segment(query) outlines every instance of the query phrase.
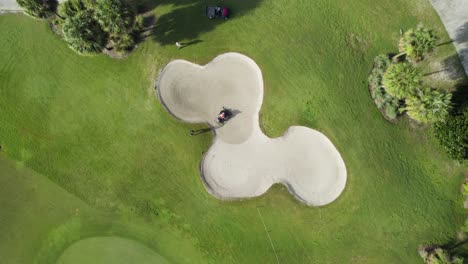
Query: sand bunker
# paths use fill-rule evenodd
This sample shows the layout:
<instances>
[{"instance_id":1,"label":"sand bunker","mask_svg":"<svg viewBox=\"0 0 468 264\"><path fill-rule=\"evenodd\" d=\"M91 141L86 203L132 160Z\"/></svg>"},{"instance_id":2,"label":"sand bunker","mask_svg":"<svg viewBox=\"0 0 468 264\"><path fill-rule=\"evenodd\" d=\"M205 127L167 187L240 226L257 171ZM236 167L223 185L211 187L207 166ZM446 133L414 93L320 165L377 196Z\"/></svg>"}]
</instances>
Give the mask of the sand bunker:
<instances>
[{"instance_id":1,"label":"sand bunker","mask_svg":"<svg viewBox=\"0 0 468 264\"><path fill-rule=\"evenodd\" d=\"M219 56L204 67L182 60L177 60L168 64L160 74L156 88L160 99L169 112L177 118L190 123L206 123L215 128L215 138L213 144L203 158L201 166L201 176L208 191L220 199L238 199L258 196L266 192L273 183L283 183L297 199L309 205L325 205L336 199L344 189L346 181L346 170L344 162L339 153L330 140L323 134L310 128L295 126L288 129L284 136L272 139L263 134L259 125L259 114L263 97L263 81L261 71L255 62L242 54L234 53L227 53ZM223 106L235 112L235 116L221 127L215 119Z\"/></svg>"}]
</instances>

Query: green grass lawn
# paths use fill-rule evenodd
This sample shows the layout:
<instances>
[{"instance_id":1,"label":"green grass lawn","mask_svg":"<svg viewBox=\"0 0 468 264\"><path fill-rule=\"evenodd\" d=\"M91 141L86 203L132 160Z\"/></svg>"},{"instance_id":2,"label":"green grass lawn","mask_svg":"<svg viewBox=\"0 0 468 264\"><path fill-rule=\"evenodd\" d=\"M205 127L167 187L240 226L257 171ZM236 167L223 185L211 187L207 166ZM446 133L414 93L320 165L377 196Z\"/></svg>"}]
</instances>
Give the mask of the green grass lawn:
<instances>
[{"instance_id":1,"label":"green grass lawn","mask_svg":"<svg viewBox=\"0 0 468 264\"><path fill-rule=\"evenodd\" d=\"M48 235L48 230L52 229L56 226L69 219L77 218L81 214L86 213L90 209L86 204L63 189L57 186L45 177L40 176L32 172L25 169L17 170L13 163L0 158L0 205L1 210L0 221L0 232L2 235L0 242L0 253L3 263L32 263L33 258L40 249L43 238Z\"/></svg>"},{"instance_id":2,"label":"green grass lawn","mask_svg":"<svg viewBox=\"0 0 468 264\"><path fill-rule=\"evenodd\" d=\"M108 263L121 264L135 263L146 264L167 264L169 262L153 251L142 245L133 241L116 237L96 237L78 241L67 249L62 255L57 262L59 264L83 264L81 263L94 264Z\"/></svg>"},{"instance_id":3,"label":"green grass lawn","mask_svg":"<svg viewBox=\"0 0 468 264\"><path fill-rule=\"evenodd\" d=\"M94 260L104 260L108 259L108 263L116 263L112 256L118 257L124 262L126 258L133 257L137 260L155 260L162 261L157 263L166 263L158 254L164 254L169 263L187 262L204 263L203 257L192 241L177 230L169 227L159 228L167 224L158 219L152 220L152 225L138 217L119 215L104 209L95 209L57 185L45 177L25 168L18 167L12 162L0 156L0 206L2 214L0 214L0 232L2 236L0 243L1 263L54 263L64 252L60 263L69 264L70 256L79 263L90 263L88 258L93 256L98 250L102 250L102 255L94 256ZM152 248L154 252L142 246L138 242L144 243ZM122 247L133 248L132 252L125 252ZM115 236L122 236L136 241L119 239ZM91 246L100 240L100 247ZM120 255L112 251L120 251Z\"/></svg>"},{"instance_id":4,"label":"green grass lawn","mask_svg":"<svg viewBox=\"0 0 468 264\"><path fill-rule=\"evenodd\" d=\"M394 126L384 120L370 98L367 88L367 78L373 58L378 54L396 51L400 28L415 27L419 21L436 29L444 41L448 38L436 14L427 1L418 0L404 1L345 1L256 0L226 2L232 9L233 17L228 21L211 21L204 17L204 2L166 1L152 5L158 18L155 32L125 60L114 60L104 56L78 56L43 23L21 15L0 15L0 142L3 154L17 162L15 166L29 168L38 173L37 181L51 187L39 185L45 203L55 203L57 208L38 210L40 200L16 195L28 192L27 185L8 178L8 170L1 168L0 179L10 186L0 193L1 210L7 207L12 216L0 214L0 228L13 234L9 240L0 242L0 255L7 251L7 263L50 263L56 261L67 247L83 238L113 235L141 242L171 263L275 263L276 259L257 210L261 211L281 263L419 263L418 245L431 242L442 243L449 241L464 220L460 185L468 169L448 159L426 130L412 127L406 119ZM198 170L202 154L211 145L212 135L189 137L188 132L193 126L176 121L162 107L154 95L154 79L161 68L172 59L181 58L204 64L226 51L240 52L254 58L264 74L265 93L260 122L269 136L280 136L290 125L304 125L324 132L335 144L344 158L348 172L348 185L338 200L322 208L307 207L298 202L281 186L274 186L265 196L247 201L222 202L209 195L203 187ZM455 55L453 45L444 45L436 55L441 59ZM202 41L178 51L174 42L197 40ZM84 213L77 221L73 211L78 205ZM27 223L28 229L23 229L18 217ZM47 188L56 189L60 194L49 193Z\"/></svg>"}]
</instances>

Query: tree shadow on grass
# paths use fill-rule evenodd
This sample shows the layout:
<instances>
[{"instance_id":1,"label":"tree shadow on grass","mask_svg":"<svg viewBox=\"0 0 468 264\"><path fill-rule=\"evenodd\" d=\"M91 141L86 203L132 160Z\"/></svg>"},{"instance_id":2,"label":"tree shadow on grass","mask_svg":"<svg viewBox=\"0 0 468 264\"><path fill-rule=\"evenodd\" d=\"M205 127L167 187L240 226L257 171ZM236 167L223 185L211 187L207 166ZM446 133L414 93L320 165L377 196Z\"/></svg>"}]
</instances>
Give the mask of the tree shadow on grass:
<instances>
[{"instance_id":1,"label":"tree shadow on grass","mask_svg":"<svg viewBox=\"0 0 468 264\"><path fill-rule=\"evenodd\" d=\"M453 40L450 40L442 42L438 44L437 43L437 47L443 46L449 44L453 43L455 41Z\"/></svg>"},{"instance_id":2,"label":"tree shadow on grass","mask_svg":"<svg viewBox=\"0 0 468 264\"><path fill-rule=\"evenodd\" d=\"M164 1L156 0L130 0L129 2L134 6L138 14L146 13L147 12L155 9L158 5L162 3Z\"/></svg>"},{"instance_id":3,"label":"tree shadow on grass","mask_svg":"<svg viewBox=\"0 0 468 264\"><path fill-rule=\"evenodd\" d=\"M462 49L457 52L459 52L459 56L461 60L463 63L464 67L468 68L468 48L464 48L466 49ZM465 73L467 73L468 71L468 69L465 69Z\"/></svg>"},{"instance_id":4,"label":"tree shadow on grass","mask_svg":"<svg viewBox=\"0 0 468 264\"><path fill-rule=\"evenodd\" d=\"M441 63L441 67L443 68L445 77L454 81L455 81L455 90L452 96L453 110L452 108L454 114L458 113L462 109L468 105L468 78L462 65L458 54L455 54L444 59ZM468 52L468 49L463 52Z\"/></svg>"},{"instance_id":5,"label":"tree shadow on grass","mask_svg":"<svg viewBox=\"0 0 468 264\"><path fill-rule=\"evenodd\" d=\"M456 90L453 94L452 98L453 108L454 113L456 113L468 106L468 84L467 82L457 85Z\"/></svg>"},{"instance_id":6,"label":"tree shadow on grass","mask_svg":"<svg viewBox=\"0 0 468 264\"><path fill-rule=\"evenodd\" d=\"M154 41L163 45L172 45L176 42L186 39L195 39L201 34L212 30L219 25L223 23L229 23L230 20L237 19L246 14L251 10L259 6L262 0L231 1L224 3L217 1L200 1L178 0L173 1L163 1L159 4L174 4L174 9L170 12L159 17L158 17L152 33L152 37ZM229 8L230 15L228 20L220 19L210 19L205 16L205 8L210 5L223 5Z\"/></svg>"},{"instance_id":7,"label":"tree shadow on grass","mask_svg":"<svg viewBox=\"0 0 468 264\"><path fill-rule=\"evenodd\" d=\"M454 43L468 43L468 22L467 22L457 29L456 38L454 41ZM458 50L460 58L464 64L465 67L468 67L468 48L465 48L461 50ZM468 72L468 69L465 69L465 72Z\"/></svg>"},{"instance_id":8,"label":"tree shadow on grass","mask_svg":"<svg viewBox=\"0 0 468 264\"><path fill-rule=\"evenodd\" d=\"M460 58L457 53L444 59L441 63L441 69L438 71L444 72L445 76L450 79L455 81L462 82L467 79L466 78L466 77L464 69L461 63Z\"/></svg>"},{"instance_id":9,"label":"tree shadow on grass","mask_svg":"<svg viewBox=\"0 0 468 264\"><path fill-rule=\"evenodd\" d=\"M462 26L458 28L456 33L456 37L454 41L456 43L461 43L468 42L468 22L465 22Z\"/></svg>"}]
</instances>

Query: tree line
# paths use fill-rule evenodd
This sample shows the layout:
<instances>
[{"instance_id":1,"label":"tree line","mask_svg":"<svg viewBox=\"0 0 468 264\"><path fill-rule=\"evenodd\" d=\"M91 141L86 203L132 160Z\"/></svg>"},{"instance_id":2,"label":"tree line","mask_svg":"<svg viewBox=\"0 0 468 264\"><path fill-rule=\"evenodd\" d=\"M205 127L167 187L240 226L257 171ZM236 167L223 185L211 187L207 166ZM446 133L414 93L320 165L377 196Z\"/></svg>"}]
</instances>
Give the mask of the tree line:
<instances>
[{"instance_id":1,"label":"tree line","mask_svg":"<svg viewBox=\"0 0 468 264\"><path fill-rule=\"evenodd\" d=\"M369 86L372 97L378 108L383 112L387 119L393 120L399 115L405 113L412 119L418 122L432 125L432 130L440 145L444 147L450 157L460 161L468 159L468 105L461 105L454 107L452 100L452 94L437 87L432 87L430 83L426 82L418 64L422 61L436 49L439 38L432 29L420 25L415 29L410 29L402 34L399 43L399 54L394 56L380 55L375 58L373 70L369 76Z\"/></svg>"},{"instance_id":2,"label":"tree line","mask_svg":"<svg viewBox=\"0 0 468 264\"><path fill-rule=\"evenodd\" d=\"M17 0L18 4L24 9L25 13L37 18L46 18L55 17L54 24L60 28L64 39L70 48L81 54L93 54L101 52L105 49L120 52L127 52L134 48L143 25L142 17L137 15L136 8L128 2L124 0L68 0L58 5L57 0Z\"/></svg>"}]
</instances>

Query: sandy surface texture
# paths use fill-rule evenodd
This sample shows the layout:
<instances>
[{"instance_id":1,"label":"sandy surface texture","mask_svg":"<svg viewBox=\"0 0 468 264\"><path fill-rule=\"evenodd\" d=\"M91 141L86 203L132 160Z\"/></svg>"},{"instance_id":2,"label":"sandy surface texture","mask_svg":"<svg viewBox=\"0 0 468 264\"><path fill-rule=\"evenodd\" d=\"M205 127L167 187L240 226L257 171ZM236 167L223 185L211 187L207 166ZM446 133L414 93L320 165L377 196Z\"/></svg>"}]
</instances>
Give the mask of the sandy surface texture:
<instances>
[{"instance_id":1,"label":"sandy surface texture","mask_svg":"<svg viewBox=\"0 0 468 264\"><path fill-rule=\"evenodd\" d=\"M193 123L209 123L215 133L214 143L203 158L201 166L201 176L208 191L220 199L238 199L258 196L264 193L275 183L283 183L298 200L310 205L325 205L335 200L345 188L347 174L344 162L334 145L325 135L308 127L291 126L281 138L268 138L261 130L259 124L259 114L263 97L263 79L258 65L251 59L239 53L227 53L219 56L204 67L180 59L169 63L160 74L156 87L159 98L168 111L178 119ZM223 106L232 110L235 116L224 125L217 124L216 117Z\"/></svg>"},{"instance_id":2,"label":"sandy surface texture","mask_svg":"<svg viewBox=\"0 0 468 264\"><path fill-rule=\"evenodd\" d=\"M435 9L438 13L450 37L453 41L455 47L459 55L466 73L468 76L468 0L429 0Z\"/></svg>"}]
</instances>

